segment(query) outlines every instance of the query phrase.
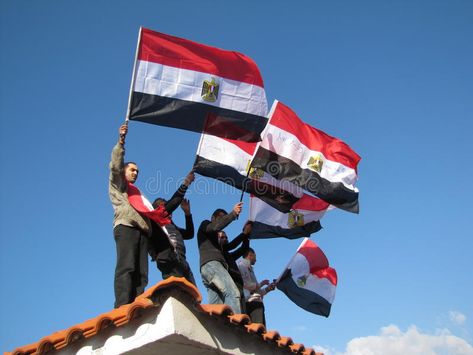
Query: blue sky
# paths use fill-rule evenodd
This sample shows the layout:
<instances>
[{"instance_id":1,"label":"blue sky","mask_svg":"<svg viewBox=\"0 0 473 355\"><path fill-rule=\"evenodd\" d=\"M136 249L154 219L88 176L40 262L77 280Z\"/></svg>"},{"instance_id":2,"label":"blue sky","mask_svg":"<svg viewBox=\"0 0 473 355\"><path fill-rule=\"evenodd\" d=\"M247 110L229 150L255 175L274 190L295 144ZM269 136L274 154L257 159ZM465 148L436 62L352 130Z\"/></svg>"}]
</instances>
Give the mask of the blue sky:
<instances>
[{"instance_id":1,"label":"blue sky","mask_svg":"<svg viewBox=\"0 0 473 355\"><path fill-rule=\"evenodd\" d=\"M333 210L322 221L324 229L313 236L339 274L336 298L329 319L310 314L294 305L278 290L265 297L268 327L309 346L316 346L327 354L392 353L473 354L473 308L471 206L473 87L473 2L465 0L333 1L171 1L47 1L1 0L0 5L0 126L1 178L0 223L0 310L0 349L7 352L112 309L115 248L112 233L112 210L107 193L109 156L126 111L137 34L140 26L226 49L237 50L255 59L262 74L270 106L275 98L290 106L306 122L345 141L363 157L359 167L360 215ZM193 164L199 134L131 121L127 143L127 159L138 162L140 169L139 187L151 198L171 195ZM239 192L199 176L188 193L196 225L218 207L229 209L239 200ZM258 256L257 275L260 279L277 277L301 241L278 240L253 241ZM198 255L196 239L187 243L190 265L198 276ZM244 217L226 229L230 236L238 233L244 221ZM150 286L161 279L154 265L150 263ZM182 224L182 213L175 213L175 221ZM205 290L199 278L198 286L205 298Z\"/></svg>"}]
</instances>

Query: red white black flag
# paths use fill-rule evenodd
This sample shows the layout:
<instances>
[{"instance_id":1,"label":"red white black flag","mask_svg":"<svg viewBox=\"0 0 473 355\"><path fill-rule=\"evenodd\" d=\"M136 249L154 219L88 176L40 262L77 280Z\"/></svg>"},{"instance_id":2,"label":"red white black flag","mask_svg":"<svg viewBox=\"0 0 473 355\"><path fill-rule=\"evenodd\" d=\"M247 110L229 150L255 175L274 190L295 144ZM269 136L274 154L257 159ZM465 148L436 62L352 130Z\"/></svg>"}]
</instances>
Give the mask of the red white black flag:
<instances>
[{"instance_id":1,"label":"red white black flag","mask_svg":"<svg viewBox=\"0 0 473 355\"><path fill-rule=\"evenodd\" d=\"M284 213L274 208L261 199L251 196L250 201L250 212L249 220L253 221L252 229L250 239L260 239L282 237L293 239L308 237L313 233L318 232L321 228L320 220L331 206L328 203L322 200L304 193L299 200L293 204L290 212Z\"/></svg>"},{"instance_id":2,"label":"red white black flag","mask_svg":"<svg viewBox=\"0 0 473 355\"><path fill-rule=\"evenodd\" d=\"M361 158L346 143L319 130L303 122L291 109L280 102L275 101L271 110L270 119L262 140L255 154L251 166L263 170L278 180L290 182L317 196L332 205L348 211L358 213L359 209L358 200L358 190L354 185L357 180L357 164Z\"/></svg>"},{"instance_id":3,"label":"red white black flag","mask_svg":"<svg viewBox=\"0 0 473 355\"><path fill-rule=\"evenodd\" d=\"M261 169L257 170L250 167L251 160L256 149L257 143L239 141L228 139L202 133L193 170L200 175L219 180L243 191L253 194L273 208L281 212L289 212L296 201L303 196L303 190L299 187L287 182L283 184L275 179L269 174L263 172Z\"/></svg>"},{"instance_id":4,"label":"red white black flag","mask_svg":"<svg viewBox=\"0 0 473 355\"><path fill-rule=\"evenodd\" d=\"M328 317L334 300L337 282L337 274L335 270L329 266L329 262L322 250L311 240L306 238L301 244L277 283L277 288L282 291L296 304L300 307L312 313Z\"/></svg>"},{"instance_id":5,"label":"red white black flag","mask_svg":"<svg viewBox=\"0 0 473 355\"><path fill-rule=\"evenodd\" d=\"M209 127L208 133L227 138L249 141L259 141L261 133L267 122L267 102L262 78L256 64L248 57L240 53L221 49L141 28L134 69L128 112L128 118L153 124L199 132L203 132L205 127Z\"/></svg>"}]
</instances>

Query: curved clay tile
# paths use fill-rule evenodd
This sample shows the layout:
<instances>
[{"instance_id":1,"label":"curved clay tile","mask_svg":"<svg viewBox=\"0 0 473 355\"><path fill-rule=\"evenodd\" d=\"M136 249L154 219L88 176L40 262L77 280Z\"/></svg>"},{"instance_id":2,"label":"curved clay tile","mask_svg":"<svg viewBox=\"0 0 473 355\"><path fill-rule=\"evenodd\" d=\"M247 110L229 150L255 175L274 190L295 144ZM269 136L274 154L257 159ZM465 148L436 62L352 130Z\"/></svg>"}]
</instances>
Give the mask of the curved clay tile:
<instances>
[{"instance_id":1,"label":"curved clay tile","mask_svg":"<svg viewBox=\"0 0 473 355\"><path fill-rule=\"evenodd\" d=\"M277 342L280 347L288 347L294 343L290 337L282 336L281 336L279 340Z\"/></svg>"},{"instance_id":2,"label":"curved clay tile","mask_svg":"<svg viewBox=\"0 0 473 355\"><path fill-rule=\"evenodd\" d=\"M300 344L293 344L288 347L290 348L292 352L297 353L302 353L305 349L304 345Z\"/></svg>"},{"instance_id":3,"label":"curved clay tile","mask_svg":"<svg viewBox=\"0 0 473 355\"><path fill-rule=\"evenodd\" d=\"M276 331L267 331L267 332L263 334L263 339L267 341L277 341L281 338L280 334Z\"/></svg>"},{"instance_id":4,"label":"curved clay tile","mask_svg":"<svg viewBox=\"0 0 473 355\"><path fill-rule=\"evenodd\" d=\"M229 318L231 324L233 324L246 325L250 323L250 319L248 315L244 314L234 314L227 317Z\"/></svg>"},{"instance_id":5,"label":"curved clay tile","mask_svg":"<svg viewBox=\"0 0 473 355\"><path fill-rule=\"evenodd\" d=\"M259 334L259 335L263 334L266 330L265 326L263 324L259 323L250 323L249 325L245 325L245 326L249 333Z\"/></svg>"},{"instance_id":6,"label":"curved clay tile","mask_svg":"<svg viewBox=\"0 0 473 355\"><path fill-rule=\"evenodd\" d=\"M199 304L198 306L203 312L207 313L212 316L214 315L223 316L228 316L232 314L233 314L233 312L230 306L223 304Z\"/></svg>"},{"instance_id":7,"label":"curved clay tile","mask_svg":"<svg viewBox=\"0 0 473 355\"><path fill-rule=\"evenodd\" d=\"M323 355L323 353L317 353L311 348L306 348L304 352L303 351L303 355Z\"/></svg>"},{"instance_id":8,"label":"curved clay tile","mask_svg":"<svg viewBox=\"0 0 473 355\"><path fill-rule=\"evenodd\" d=\"M140 298L142 299L137 298L134 302L129 305L127 313L127 320L130 321L140 316L143 310L153 306L154 305L152 301L150 299L146 298Z\"/></svg>"},{"instance_id":9,"label":"curved clay tile","mask_svg":"<svg viewBox=\"0 0 473 355\"><path fill-rule=\"evenodd\" d=\"M172 276L162 281L145 291L142 295L138 296L138 298L151 298L157 291L165 289L171 287L178 287L192 296L198 304L202 301L202 297L196 286L184 278L182 277L176 277Z\"/></svg>"}]
</instances>

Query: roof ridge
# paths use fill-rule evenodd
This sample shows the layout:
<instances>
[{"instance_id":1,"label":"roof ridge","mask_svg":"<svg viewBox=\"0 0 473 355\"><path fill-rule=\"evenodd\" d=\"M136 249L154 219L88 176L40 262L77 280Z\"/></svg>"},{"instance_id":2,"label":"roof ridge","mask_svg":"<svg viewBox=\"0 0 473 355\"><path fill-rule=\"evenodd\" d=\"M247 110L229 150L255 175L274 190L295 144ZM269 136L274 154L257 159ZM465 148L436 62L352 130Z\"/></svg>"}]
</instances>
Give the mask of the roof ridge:
<instances>
[{"instance_id":1,"label":"roof ridge","mask_svg":"<svg viewBox=\"0 0 473 355\"><path fill-rule=\"evenodd\" d=\"M15 349L11 352L5 352L4 355L18 355L43 354L49 351L63 349L78 340L95 336L104 329L111 326L120 327L139 317L148 309L159 305L154 302L158 295L165 294L164 290L177 288L188 294L196 303L195 309L212 317L221 317L234 326L242 326L246 332L260 337L265 342L274 342L278 348L284 348L293 353L308 355L316 355L315 351L300 344L294 344L292 338L282 336L276 331L267 331L263 324L252 323L247 314L234 314L231 308L224 304L201 304L202 297L197 287L184 278L176 277L171 277L156 284L148 289L131 303L101 314L95 317L60 331L55 332L42 338L38 341Z\"/></svg>"}]
</instances>

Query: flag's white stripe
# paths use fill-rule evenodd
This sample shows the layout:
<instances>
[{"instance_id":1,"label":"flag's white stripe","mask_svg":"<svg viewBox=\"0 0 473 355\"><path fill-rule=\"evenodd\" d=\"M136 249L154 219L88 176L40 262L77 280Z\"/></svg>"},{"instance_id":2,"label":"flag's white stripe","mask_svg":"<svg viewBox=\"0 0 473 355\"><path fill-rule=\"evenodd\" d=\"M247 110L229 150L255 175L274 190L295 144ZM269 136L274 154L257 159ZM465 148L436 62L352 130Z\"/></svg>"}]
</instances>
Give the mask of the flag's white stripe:
<instances>
[{"instance_id":1,"label":"flag's white stripe","mask_svg":"<svg viewBox=\"0 0 473 355\"><path fill-rule=\"evenodd\" d=\"M310 273L310 269L309 264L306 258L300 253L296 253L296 254L289 265L294 282L300 287L310 291L316 293L325 299L330 303L334 303L333 302L335 295L336 286L331 283L328 279L324 278L319 278L314 275ZM298 280L305 280L305 284L300 281Z\"/></svg>"},{"instance_id":2,"label":"flag's white stripe","mask_svg":"<svg viewBox=\"0 0 473 355\"><path fill-rule=\"evenodd\" d=\"M310 169L307 165L311 157L321 155L323 158L323 164L320 176L332 182L341 182L348 188L358 192L354 185L357 180L356 171L338 162L326 159L322 153L310 149L301 142L296 136L289 132L281 129L268 123L268 128L261 143L261 147L276 153L279 155L292 160L301 166L302 169Z\"/></svg>"},{"instance_id":3,"label":"flag's white stripe","mask_svg":"<svg viewBox=\"0 0 473 355\"><path fill-rule=\"evenodd\" d=\"M287 229L291 228L288 223L289 219L289 214L281 212L267 204L259 198L253 197L250 200L250 207L249 218L251 221L255 221L263 223L268 225L281 227ZM323 217L326 211L318 211L298 210L296 211L304 215L304 224L314 221L318 221Z\"/></svg>"},{"instance_id":4,"label":"flag's white stripe","mask_svg":"<svg viewBox=\"0 0 473 355\"><path fill-rule=\"evenodd\" d=\"M155 95L201 103L231 110L244 112L261 116L266 116L268 110L266 97L264 88L257 86L220 77L206 73L168 66L146 61L138 60L136 68L134 91L152 95ZM219 85L218 96L216 102L209 102L202 99L202 88L204 80L210 81L213 77Z\"/></svg>"},{"instance_id":5,"label":"flag's white stripe","mask_svg":"<svg viewBox=\"0 0 473 355\"><path fill-rule=\"evenodd\" d=\"M246 170L250 161L253 156L233 144L224 139L211 135L207 135L203 134L200 147L198 153L200 157L225 165L235 168L241 175L246 176Z\"/></svg>"},{"instance_id":6,"label":"flag's white stripe","mask_svg":"<svg viewBox=\"0 0 473 355\"><path fill-rule=\"evenodd\" d=\"M201 141L198 150L198 155L204 158L235 168L242 176L247 176L247 170L252 157L244 150L222 138L210 135L202 134L201 137ZM304 192L302 188L286 180L286 181L277 180L268 173L264 173L257 181L268 184L284 190L299 198L303 196Z\"/></svg>"}]
</instances>

